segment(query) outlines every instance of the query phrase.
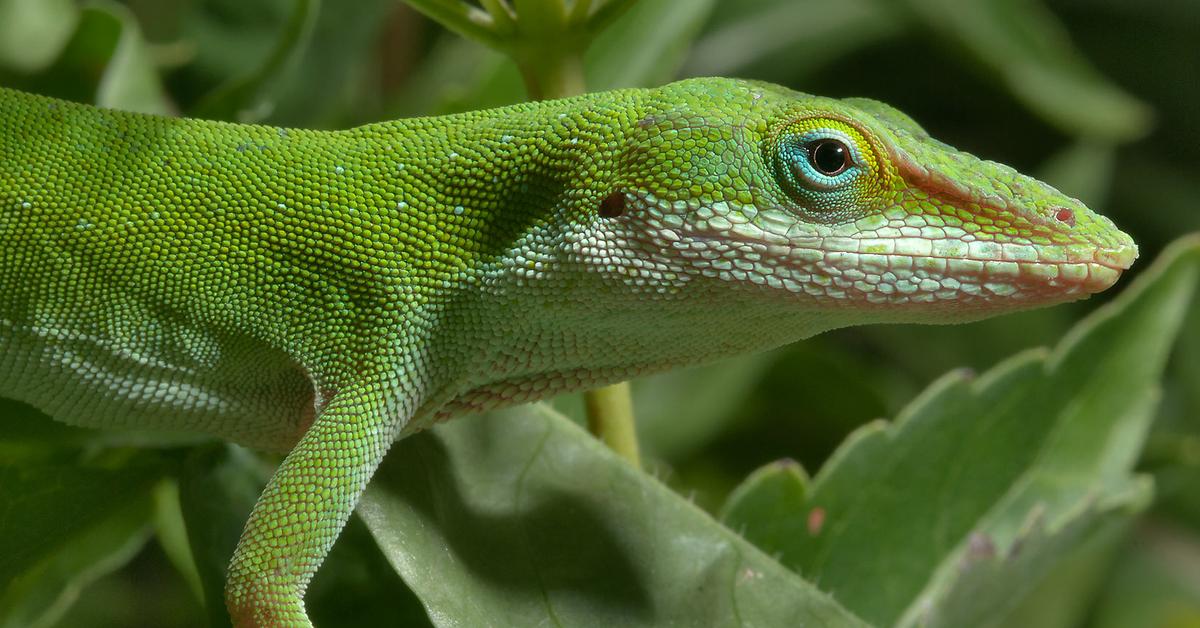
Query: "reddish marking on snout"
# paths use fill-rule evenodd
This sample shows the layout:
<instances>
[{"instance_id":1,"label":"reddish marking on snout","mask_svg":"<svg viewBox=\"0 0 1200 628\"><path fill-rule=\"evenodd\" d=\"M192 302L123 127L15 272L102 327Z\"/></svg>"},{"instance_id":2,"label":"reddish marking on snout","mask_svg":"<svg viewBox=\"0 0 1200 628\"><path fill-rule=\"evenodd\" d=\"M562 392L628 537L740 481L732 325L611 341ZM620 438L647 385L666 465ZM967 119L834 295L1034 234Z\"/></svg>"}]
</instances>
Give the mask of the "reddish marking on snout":
<instances>
[{"instance_id":1,"label":"reddish marking on snout","mask_svg":"<svg viewBox=\"0 0 1200 628\"><path fill-rule=\"evenodd\" d=\"M1075 214L1073 210L1065 207L1058 207L1054 213L1054 217L1058 222L1063 223L1070 227L1075 227Z\"/></svg>"}]
</instances>

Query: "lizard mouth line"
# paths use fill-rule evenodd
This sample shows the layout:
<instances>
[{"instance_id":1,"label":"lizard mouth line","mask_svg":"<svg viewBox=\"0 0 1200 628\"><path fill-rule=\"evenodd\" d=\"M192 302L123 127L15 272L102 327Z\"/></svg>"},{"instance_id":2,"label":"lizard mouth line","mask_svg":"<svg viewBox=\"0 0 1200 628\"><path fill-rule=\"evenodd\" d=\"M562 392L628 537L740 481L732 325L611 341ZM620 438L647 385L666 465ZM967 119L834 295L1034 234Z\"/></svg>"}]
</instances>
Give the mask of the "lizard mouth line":
<instances>
[{"instance_id":1,"label":"lizard mouth line","mask_svg":"<svg viewBox=\"0 0 1200 628\"><path fill-rule=\"evenodd\" d=\"M1003 243L975 238L972 234L948 237L934 237L914 235L874 235L840 234L829 228L826 233L803 233L792 235L793 224L776 223L777 229L769 231L749 220L736 223L724 218L724 224L716 228L707 220L700 220L701 224L649 225L651 231L655 231L676 248L685 241L700 247L749 245L765 257L786 257L822 254L842 254L901 258L955 260L985 263L1010 263L1060 265L1067 264L1092 264L1119 273L1128 269L1137 258L1139 249L1132 242L1113 247L1081 239L1072 242L1046 245L1013 242ZM649 208L660 204L653 196L633 193L631 203ZM665 214L669 213L670 207L658 207Z\"/></svg>"},{"instance_id":2,"label":"lizard mouth line","mask_svg":"<svg viewBox=\"0 0 1200 628\"><path fill-rule=\"evenodd\" d=\"M1005 264L1059 266L1085 265L1101 267L1112 271L1123 272L1131 267L1133 258L1126 262L1111 261L1111 256L1126 257L1128 249L1116 249L1096 248L1094 257L1088 258L1076 258L1060 260L1046 260L1012 259L1000 257L980 257L930 254L921 253L913 254L891 252L883 253L861 253L847 252L852 255L869 256L877 256L887 258L917 260L940 260L948 262L973 262L985 264ZM842 253L841 251L826 251L822 249L807 248L807 250L829 254Z\"/></svg>"},{"instance_id":3,"label":"lizard mouth line","mask_svg":"<svg viewBox=\"0 0 1200 628\"><path fill-rule=\"evenodd\" d=\"M965 243L958 239L819 237L813 236L789 238L761 231L761 238L749 234L708 230L682 233L677 245L695 243L699 248L723 242L727 254L736 257L738 251L754 253L762 260L755 265L710 261L710 273L737 281L759 282L760 275L767 285L820 299L899 304L1012 299L1042 302L1070 301L1111 287L1138 256L1136 246L1103 247L1084 242L1043 247L985 242Z\"/></svg>"},{"instance_id":4,"label":"lizard mouth line","mask_svg":"<svg viewBox=\"0 0 1200 628\"><path fill-rule=\"evenodd\" d=\"M818 236L791 238L761 232L764 237L760 238L735 232L693 231L680 234L686 239L697 242L729 241L764 249L770 253L773 248L776 255L782 250L783 256L788 257L798 254L802 257L804 251L820 255L840 254L873 257L970 261L984 263L1011 263L1057 265L1072 264L1091 264L1120 272L1129 269L1138 256L1137 246L1104 247L1084 242L1056 245L1035 249L1032 245L1000 244L984 241L977 242L982 247L973 255L970 246L957 239L930 239L913 237L879 238L836 237L826 238ZM942 243L952 247L967 245L968 253L936 252ZM911 247L916 243L914 250L896 251L896 245L902 243ZM823 240L834 244L822 247ZM985 251L999 254L978 254ZM928 245L928 250L916 250Z\"/></svg>"},{"instance_id":5,"label":"lizard mouth line","mask_svg":"<svg viewBox=\"0 0 1200 628\"><path fill-rule=\"evenodd\" d=\"M1133 252L1093 248L1089 256L1076 247L1062 259L1020 259L901 252L862 254L820 250L794 253L780 261L794 273L811 280L823 276L839 293L831 296L855 296L873 302L908 303L1010 299L1036 301L1059 301L1102 291L1112 286L1132 262Z\"/></svg>"}]
</instances>

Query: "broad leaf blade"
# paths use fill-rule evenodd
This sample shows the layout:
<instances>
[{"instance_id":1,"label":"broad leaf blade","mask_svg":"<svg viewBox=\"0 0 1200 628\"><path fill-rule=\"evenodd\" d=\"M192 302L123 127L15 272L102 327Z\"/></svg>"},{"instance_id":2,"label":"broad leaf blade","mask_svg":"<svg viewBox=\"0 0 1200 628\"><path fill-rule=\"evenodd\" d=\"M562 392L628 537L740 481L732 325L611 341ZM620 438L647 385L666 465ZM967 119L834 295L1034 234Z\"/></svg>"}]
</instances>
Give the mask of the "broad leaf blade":
<instances>
[{"instance_id":1,"label":"broad leaf blade","mask_svg":"<svg viewBox=\"0 0 1200 628\"><path fill-rule=\"evenodd\" d=\"M1109 583L1097 598L1090 625L1094 628L1124 628L1130 626L1200 626L1200 540L1193 529L1160 517L1142 524L1136 532L1132 541L1117 558L1120 568L1104 574L1109 577Z\"/></svg>"},{"instance_id":2,"label":"broad leaf blade","mask_svg":"<svg viewBox=\"0 0 1200 628\"><path fill-rule=\"evenodd\" d=\"M231 445L214 445L193 449L182 466L179 481L179 506L186 530L187 551L194 563L193 568L199 580L205 608L212 626L228 625L229 621L224 602L224 583L228 565L246 522L267 478L268 472L247 450Z\"/></svg>"},{"instance_id":3,"label":"broad leaf blade","mask_svg":"<svg viewBox=\"0 0 1200 628\"><path fill-rule=\"evenodd\" d=\"M1139 138L1149 129L1151 114L1149 107L1104 78L1072 44L1063 27L1039 0L905 0L905 4L929 30L967 54L998 77L1012 94L1045 120L1072 134L1116 142Z\"/></svg>"},{"instance_id":4,"label":"broad leaf blade","mask_svg":"<svg viewBox=\"0 0 1200 628\"><path fill-rule=\"evenodd\" d=\"M168 114L172 112L172 106L164 91L148 46L132 13L125 6L106 0L91 0L75 10L69 23L75 27L66 41L56 48L53 63L39 68L36 74L4 76L4 80L13 87L75 101L96 104L100 106L147 113Z\"/></svg>"},{"instance_id":5,"label":"broad leaf blade","mask_svg":"<svg viewBox=\"0 0 1200 628\"><path fill-rule=\"evenodd\" d=\"M721 515L722 521L733 522L734 529L749 539L773 539L770 543L759 541L762 546L782 544L786 540L773 538L777 533L790 534L794 532L790 519L794 514L794 505L803 504L808 493L810 480L802 467L793 461L785 460L764 466L753 473L731 494ZM810 532L823 525L823 513L818 511L808 522ZM775 528L778 522L784 522L782 528Z\"/></svg>"},{"instance_id":6,"label":"broad leaf blade","mask_svg":"<svg viewBox=\"0 0 1200 628\"><path fill-rule=\"evenodd\" d=\"M960 372L947 376L907 409L893 425L871 424L852 436L819 473L806 500L793 500L770 534L755 535L753 517L729 520L732 527L746 526L751 538L868 620L882 624L923 617L961 583L960 562L980 543L1001 557L1033 533L1053 538L1073 525L1086 525L1096 511L1083 508L1088 503L1106 503L1128 490L1129 472L1140 449L1157 399L1157 381L1200 274L1200 241L1192 236L1176 246L1119 299L1081 323L1053 353L1029 352L1016 356L976 379ZM824 523L814 531L809 522L816 511ZM1039 567L1023 573L1026 581L1040 577ZM1028 525L1034 511L1044 529ZM994 595L1019 593L997 586ZM733 503L729 512L746 511ZM975 599L977 607L986 607L986 600ZM741 490L740 499L753 497Z\"/></svg>"},{"instance_id":7,"label":"broad leaf blade","mask_svg":"<svg viewBox=\"0 0 1200 628\"><path fill-rule=\"evenodd\" d=\"M319 0L292 0L291 12L273 47L251 72L239 74L236 78L228 81L206 96L191 113L195 117L243 122L258 122L270 115L276 106L272 88L283 80L305 52L312 36L320 4Z\"/></svg>"},{"instance_id":8,"label":"broad leaf blade","mask_svg":"<svg viewBox=\"0 0 1200 628\"><path fill-rule=\"evenodd\" d=\"M640 0L600 35L589 49L586 58L586 75L590 92L625 87L642 87L658 85L674 78L693 40L698 35L716 0Z\"/></svg>"},{"instance_id":9,"label":"broad leaf blade","mask_svg":"<svg viewBox=\"0 0 1200 628\"><path fill-rule=\"evenodd\" d=\"M882 40L894 37L909 24L889 3L872 0L772 0L757 2L742 1L720 3L708 29L696 42L683 68L685 76L749 76L795 84L796 79L828 65L833 61Z\"/></svg>"},{"instance_id":10,"label":"broad leaf blade","mask_svg":"<svg viewBox=\"0 0 1200 628\"><path fill-rule=\"evenodd\" d=\"M71 606L84 588L100 577L118 569L132 559L150 536L151 502L149 494L143 493L121 501L116 511L88 520L87 525L67 537L59 538L52 551L42 552L39 560L10 580L0 580L0 627L19 628L56 625L58 620Z\"/></svg>"},{"instance_id":11,"label":"broad leaf blade","mask_svg":"<svg viewBox=\"0 0 1200 628\"><path fill-rule=\"evenodd\" d=\"M97 87L95 102L99 106L146 113L169 115L173 111L158 75L158 71L136 19L126 7L108 1L92 0L82 12L81 29L113 30L117 33L113 50Z\"/></svg>"},{"instance_id":12,"label":"broad leaf blade","mask_svg":"<svg viewBox=\"0 0 1200 628\"><path fill-rule=\"evenodd\" d=\"M899 625L935 628L998 625L1031 628L1039 623L1045 626L1074 625L1096 579L1077 572L1054 583L1046 582L1056 570L1067 567L1077 555L1097 552L1108 554L1124 536L1134 518L1145 510L1152 498L1153 484L1149 476L1143 476L1099 500L1087 500L1080 511L1060 521L1046 521L1046 510L1035 510L1020 533L1001 552L982 534L972 538L965 553L948 570L947 577L914 605ZM1051 607L1045 602L1030 617L1021 617L1022 602L1041 593L1049 583L1068 588L1059 589ZM1048 617L1074 616L1072 621L1045 623Z\"/></svg>"},{"instance_id":13,"label":"broad leaf blade","mask_svg":"<svg viewBox=\"0 0 1200 628\"><path fill-rule=\"evenodd\" d=\"M67 609L82 586L126 563L148 537L152 518L151 489L166 471L152 455L136 456L118 468L96 467L80 463L26 464L0 467L0 527L0 612L0 626L16 626L50 620Z\"/></svg>"},{"instance_id":14,"label":"broad leaf blade","mask_svg":"<svg viewBox=\"0 0 1200 628\"><path fill-rule=\"evenodd\" d=\"M71 36L78 18L78 10L72 0L0 0L0 68L9 68L24 74L40 71L51 64Z\"/></svg>"},{"instance_id":15,"label":"broad leaf blade","mask_svg":"<svg viewBox=\"0 0 1200 628\"><path fill-rule=\"evenodd\" d=\"M862 625L833 601L723 527L653 479L633 469L568 420L540 405L454 421L398 444L369 489L358 510L396 569L424 602L435 625L695 626Z\"/></svg>"}]
</instances>

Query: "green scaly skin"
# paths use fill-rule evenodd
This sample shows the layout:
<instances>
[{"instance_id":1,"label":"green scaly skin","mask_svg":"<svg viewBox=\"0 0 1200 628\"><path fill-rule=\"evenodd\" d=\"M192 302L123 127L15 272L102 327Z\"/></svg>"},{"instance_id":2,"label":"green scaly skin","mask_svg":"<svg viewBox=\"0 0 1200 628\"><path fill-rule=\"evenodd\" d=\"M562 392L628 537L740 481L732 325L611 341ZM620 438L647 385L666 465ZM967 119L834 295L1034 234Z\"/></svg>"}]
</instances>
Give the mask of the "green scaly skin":
<instances>
[{"instance_id":1,"label":"green scaly skin","mask_svg":"<svg viewBox=\"0 0 1200 628\"><path fill-rule=\"evenodd\" d=\"M1111 286L1136 257L1136 247L1111 222L1042 183L939 143L903 114L874 101L820 99L766 84L700 78L649 90L624 90L452 116L394 121L334 133L130 115L0 89L0 395L27 401L59 419L77 425L195 430L259 448L290 452L256 505L231 563L226 598L236 625L307 625L302 594L390 443L439 419L778 345L837 327L883 321L946 323L1076 299ZM815 153L838 141L851 159L841 175L823 175Z\"/></svg>"}]
</instances>

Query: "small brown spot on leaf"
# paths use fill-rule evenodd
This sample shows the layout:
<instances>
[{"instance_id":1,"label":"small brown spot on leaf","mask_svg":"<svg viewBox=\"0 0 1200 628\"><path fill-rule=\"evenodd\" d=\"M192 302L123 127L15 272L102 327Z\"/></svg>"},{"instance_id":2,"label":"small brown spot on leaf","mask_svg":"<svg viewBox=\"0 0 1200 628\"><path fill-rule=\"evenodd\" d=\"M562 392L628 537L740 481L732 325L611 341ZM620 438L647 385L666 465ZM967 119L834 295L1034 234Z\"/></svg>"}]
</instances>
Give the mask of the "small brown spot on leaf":
<instances>
[{"instance_id":1,"label":"small brown spot on leaf","mask_svg":"<svg viewBox=\"0 0 1200 628\"><path fill-rule=\"evenodd\" d=\"M968 540L967 554L969 559L977 560L990 559L996 557L996 548L991 538L987 534L976 531L971 534Z\"/></svg>"},{"instance_id":2,"label":"small brown spot on leaf","mask_svg":"<svg viewBox=\"0 0 1200 628\"><path fill-rule=\"evenodd\" d=\"M817 536L823 528L826 516L826 512L822 507L817 507L810 510L807 519L807 528L810 535Z\"/></svg>"}]
</instances>

